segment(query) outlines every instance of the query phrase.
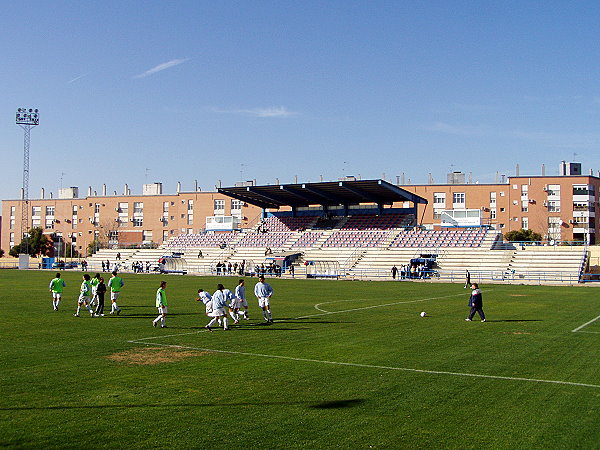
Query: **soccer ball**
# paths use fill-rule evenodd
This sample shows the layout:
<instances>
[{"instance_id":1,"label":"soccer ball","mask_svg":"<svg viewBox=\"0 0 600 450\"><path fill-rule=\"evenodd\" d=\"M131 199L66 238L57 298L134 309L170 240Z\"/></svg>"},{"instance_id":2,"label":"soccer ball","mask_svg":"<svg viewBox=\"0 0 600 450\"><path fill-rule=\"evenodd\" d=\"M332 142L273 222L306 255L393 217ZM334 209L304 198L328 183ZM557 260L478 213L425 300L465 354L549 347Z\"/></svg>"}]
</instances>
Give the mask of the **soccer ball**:
<instances>
[{"instance_id":1,"label":"soccer ball","mask_svg":"<svg viewBox=\"0 0 600 450\"><path fill-rule=\"evenodd\" d=\"M427 316L427 313L423 311L423 312L420 313L420 316L423 317Z\"/></svg>"}]
</instances>

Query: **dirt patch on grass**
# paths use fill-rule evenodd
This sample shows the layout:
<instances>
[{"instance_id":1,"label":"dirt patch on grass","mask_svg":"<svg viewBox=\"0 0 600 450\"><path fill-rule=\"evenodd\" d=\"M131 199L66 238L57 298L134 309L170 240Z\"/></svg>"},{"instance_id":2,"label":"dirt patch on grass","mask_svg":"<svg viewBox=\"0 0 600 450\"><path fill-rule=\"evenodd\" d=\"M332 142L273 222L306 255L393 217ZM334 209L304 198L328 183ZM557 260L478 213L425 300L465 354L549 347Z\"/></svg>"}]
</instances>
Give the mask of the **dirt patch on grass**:
<instances>
[{"instance_id":1,"label":"dirt patch on grass","mask_svg":"<svg viewBox=\"0 0 600 450\"><path fill-rule=\"evenodd\" d=\"M190 350L147 347L149 348L138 348L125 351L106 356L107 359L120 363L131 365L152 365L176 362L186 358L202 356L207 354L207 352L203 352Z\"/></svg>"}]
</instances>

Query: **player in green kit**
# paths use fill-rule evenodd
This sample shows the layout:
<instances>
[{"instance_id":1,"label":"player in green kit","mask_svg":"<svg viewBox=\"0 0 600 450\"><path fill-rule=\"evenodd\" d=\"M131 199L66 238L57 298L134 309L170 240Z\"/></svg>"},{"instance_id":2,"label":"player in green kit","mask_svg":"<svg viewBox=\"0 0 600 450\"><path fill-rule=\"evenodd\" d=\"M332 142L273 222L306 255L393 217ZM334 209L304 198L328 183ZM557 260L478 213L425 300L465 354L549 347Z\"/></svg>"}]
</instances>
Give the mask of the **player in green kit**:
<instances>
[{"instance_id":1,"label":"player in green kit","mask_svg":"<svg viewBox=\"0 0 600 450\"><path fill-rule=\"evenodd\" d=\"M96 292L98 284L99 284L100 280L100 274L96 273L94 277L90 280L91 288L92 286L92 294L90 304L91 307L98 304L98 297Z\"/></svg>"},{"instance_id":2,"label":"player in green kit","mask_svg":"<svg viewBox=\"0 0 600 450\"><path fill-rule=\"evenodd\" d=\"M117 272L113 270L112 276L109 280L108 285L111 291L111 309L110 314L117 313L115 314L119 315L121 311L117 304L117 300L120 294L120 291L124 284L123 280L117 276Z\"/></svg>"},{"instance_id":3,"label":"player in green kit","mask_svg":"<svg viewBox=\"0 0 600 450\"><path fill-rule=\"evenodd\" d=\"M76 317L79 317L80 309L83 303L87 309L92 317L94 313L89 304L90 302L90 297L92 292L92 288L90 282L90 277L87 273L83 275L83 281L81 285L79 298L78 299L78 304L77 308L76 313L72 314Z\"/></svg>"},{"instance_id":4,"label":"player in green kit","mask_svg":"<svg viewBox=\"0 0 600 450\"><path fill-rule=\"evenodd\" d=\"M167 313L167 299L165 290L167 283L166 281L161 281L160 286L156 293L156 306L158 310L159 315L154 319L152 323L153 327L156 327L158 322L161 321L161 328L166 328L165 320Z\"/></svg>"},{"instance_id":5,"label":"player in green kit","mask_svg":"<svg viewBox=\"0 0 600 450\"><path fill-rule=\"evenodd\" d=\"M50 292L52 292L52 296L53 300L52 299L53 307L54 311L58 311L59 306L62 295L63 289L66 285L65 281L61 277L61 273L56 273L56 278L52 279L49 286Z\"/></svg>"}]
</instances>

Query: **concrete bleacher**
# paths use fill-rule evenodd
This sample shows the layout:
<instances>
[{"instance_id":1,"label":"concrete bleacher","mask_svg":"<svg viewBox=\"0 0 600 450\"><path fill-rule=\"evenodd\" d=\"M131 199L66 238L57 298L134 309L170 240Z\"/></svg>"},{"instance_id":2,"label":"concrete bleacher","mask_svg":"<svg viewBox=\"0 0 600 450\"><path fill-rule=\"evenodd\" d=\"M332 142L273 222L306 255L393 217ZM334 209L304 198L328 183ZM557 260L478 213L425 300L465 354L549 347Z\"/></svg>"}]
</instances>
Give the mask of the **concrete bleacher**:
<instances>
[{"instance_id":1,"label":"concrete bleacher","mask_svg":"<svg viewBox=\"0 0 600 450\"><path fill-rule=\"evenodd\" d=\"M194 235L187 234L171 239L161 249L145 250L103 250L89 259L91 270L99 270L101 261L110 260L113 265L116 261L116 253L121 253L121 267L129 267L132 261L155 262L161 256L175 251L181 252L190 273L213 273L217 263L246 263L246 269L264 263L267 257L299 253L300 257L294 262L296 277L306 273L304 263L308 261L332 263L339 267L340 275L357 278L370 278L390 277L392 266L400 267L423 255L436 255L435 270L442 280L464 280L465 270L469 270L473 280L496 280L521 282L577 280L585 257L586 247L542 246L515 247L502 242L502 234L484 227L456 228L429 230L405 227L412 218L405 214L373 216L363 215L321 218L315 216L295 217L270 217L259 223L254 229L233 233L205 233Z\"/></svg>"}]
</instances>

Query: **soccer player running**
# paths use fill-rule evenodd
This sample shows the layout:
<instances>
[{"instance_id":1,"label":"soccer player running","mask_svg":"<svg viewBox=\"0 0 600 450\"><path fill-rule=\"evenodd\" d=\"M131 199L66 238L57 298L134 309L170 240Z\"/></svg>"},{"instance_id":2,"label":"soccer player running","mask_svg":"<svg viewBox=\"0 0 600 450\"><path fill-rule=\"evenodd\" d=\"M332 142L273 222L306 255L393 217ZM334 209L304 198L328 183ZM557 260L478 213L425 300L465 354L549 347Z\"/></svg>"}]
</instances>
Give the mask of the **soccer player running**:
<instances>
[{"instance_id":1,"label":"soccer player running","mask_svg":"<svg viewBox=\"0 0 600 450\"><path fill-rule=\"evenodd\" d=\"M259 305L263 311L263 315L265 320L269 323L273 323L273 321L270 309L270 298L273 293L273 289L269 284L265 282L264 276L260 276L259 281L255 286L254 293L258 300Z\"/></svg>"},{"instance_id":2,"label":"soccer player running","mask_svg":"<svg viewBox=\"0 0 600 450\"><path fill-rule=\"evenodd\" d=\"M212 310L212 298L210 294L202 289L198 289L198 296L196 300L197 301L201 301L205 306L205 312L206 316L211 316Z\"/></svg>"},{"instance_id":3,"label":"soccer player running","mask_svg":"<svg viewBox=\"0 0 600 450\"><path fill-rule=\"evenodd\" d=\"M244 319L245 320L249 320L248 311L248 304L246 300L245 287L245 281L242 279L240 279L235 289L235 298L237 299L237 303L238 311L242 307L245 309L241 313Z\"/></svg>"},{"instance_id":4,"label":"soccer player running","mask_svg":"<svg viewBox=\"0 0 600 450\"><path fill-rule=\"evenodd\" d=\"M87 273L83 275L83 281L80 288L80 294L78 299L78 303L76 313L72 314L76 317L80 317L79 316L80 311L82 303L87 309L92 317L94 313L89 304L90 302L90 297L92 292L92 288L90 282L90 277Z\"/></svg>"},{"instance_id":5,"label":"soccer player running","mask_svg":"<svg viewBox=\"0 0 600 450\"><path fill-rule=\"evenodd\" d=\"M223 293L224 292L228 299L229 305L229 314L234 321L234 325L239 323L239 299L228 289L224 289Z\"/></svg>"},{"instance_id":6,"label":"soccer player running","mask_svg":"<svg viewBox=\"0 0 600 450\"><path fill-rule=\"evenodd\" d=\"M156 293L156 306L158 310L158 316L152 321L153 327L156 327L158 322L161 321L161 328L165 328L167 327L165 323L167 312L167 299L165 290L167 283L166 281L161 281Z\"/></svg>"},{"instance_id":7,"label":"soccer player running","mask_svg":"<svg viewBox=\"0 0 600 450\"><path fill-rule=\"evenodd\" d=\"M228 305L228 301L229 299L224 287L222 284L218 284L217 289L212 296L212 307L213 311L212 314L213 318L205 327L207 330L212 331L211 327L218 319L222 319L224 331L229 329L228 324L227 315L225 309Z\"/></svg>"},{"instance_id":8,"label":"soccer player running","mask_svg":"<svg viewBox=\"0 0 600 450\"><path fill-rule=\"evenodd\" d=\"M61 278L61 274L57 272L55 278L50 281L49 288L50 292L52 292L52 299L53 307L54 311L58 311L60 302L62 295L63 289L66 285L65 281Z\"/></svg>"},{"instance_id":9,"label":"soccer player running","mask_svg":"<svg viewBox=\"0 0 600 450\"><path fill-rule=\"evenodd\" d=\"M120 315L121 309L117 304L117 300L120 294L121 289L124 285L123 279L118 276L116 271L112 271L112 277L109 279L108 286L111 290L111 309L110 314L116 313L116 315Z\"/></svg>"}]
</instances>

